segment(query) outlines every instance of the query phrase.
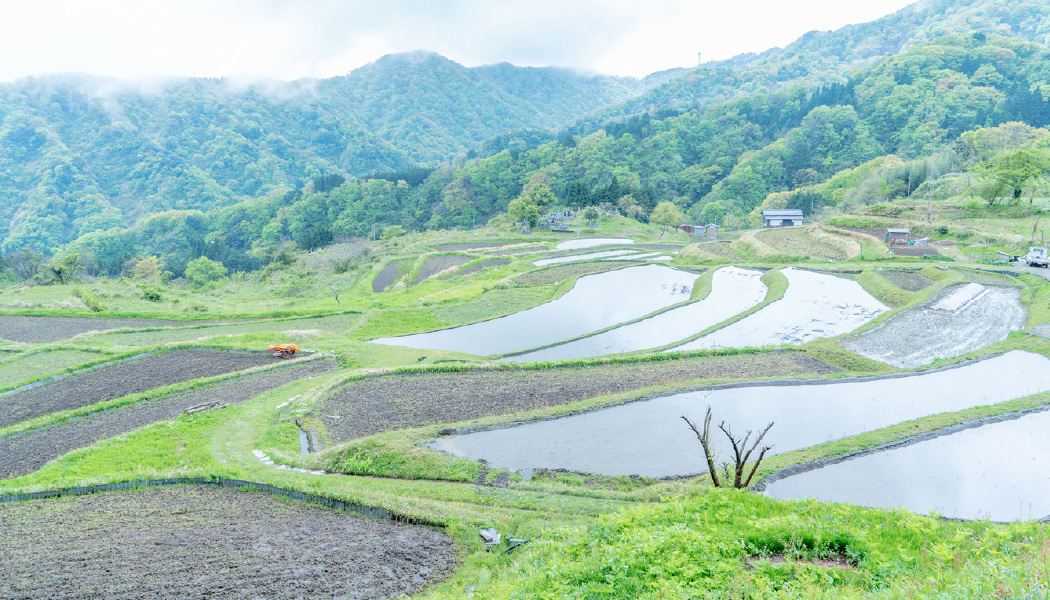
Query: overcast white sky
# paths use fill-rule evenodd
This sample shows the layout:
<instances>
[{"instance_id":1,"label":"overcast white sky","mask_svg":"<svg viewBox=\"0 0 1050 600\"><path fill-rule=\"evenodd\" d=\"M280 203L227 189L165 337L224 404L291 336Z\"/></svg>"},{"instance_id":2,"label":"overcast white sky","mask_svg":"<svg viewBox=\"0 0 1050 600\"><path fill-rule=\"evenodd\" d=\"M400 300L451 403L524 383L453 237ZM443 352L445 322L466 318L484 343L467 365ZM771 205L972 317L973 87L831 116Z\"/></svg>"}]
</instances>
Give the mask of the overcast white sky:
<instances>
[{"instance_id":1,"label":"overcast white sky","mask_svg":"<svg viewBox=\"0 0 1050 600\"><path fill-rule=\"evenodd\" d=\"M77 72L132 78L179 76L243 76L282 79L338 76L389 53L420 49L432 50L468 66L506 61L518 65L558 65L617 75L643 76L654 71L696 64L698 51L709 61L785 45L808 31L836 29L848 24L870 21L905 7L913 0L533 0L521 1L471 0L0 0L0 82L42 73Z\"/></svg>"}]
</instances>

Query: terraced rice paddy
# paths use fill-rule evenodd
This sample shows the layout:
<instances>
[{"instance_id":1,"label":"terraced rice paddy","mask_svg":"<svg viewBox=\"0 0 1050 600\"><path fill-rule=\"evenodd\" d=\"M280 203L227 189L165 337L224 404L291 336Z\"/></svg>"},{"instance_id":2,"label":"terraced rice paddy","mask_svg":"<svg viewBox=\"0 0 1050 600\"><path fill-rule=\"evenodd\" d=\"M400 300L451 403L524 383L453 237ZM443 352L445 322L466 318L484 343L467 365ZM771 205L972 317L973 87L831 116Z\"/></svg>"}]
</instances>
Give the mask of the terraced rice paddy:
<instances>
[{"instance_id":1,"label":"terraced rice paddy","mask_svg":"<svg viewBox=\"0 0 1050 600\"><path fill-rule=\"evenodd\" d=\"M453 542L447 535L426 527L399 524L278 499L264 493L210 486L176 486L129 492L117 492L0 504L0 557L0 597L66 599L101 598L343 598L380 599L414 593L451 573L457 567Z\"/></svg>"},{"instance_id":2,"label":"terraced rice paddy","mask_svg":"<svg viewBox=\"0 0 1050 600\"><path fill-rule=\"evenodd\" d=\"M167 327L178 327L199 325L206 322L198 321L175 321L151 319L50 317L46 316L22 316L0 315L0 338L25 343L48 343L69 339L88 332L97 332L128 328ZM230 321L218 321L212 323L221 323Z\"/></svg>"},{"instance_id":3,"label":"terraced rice paddy","mask_svg":"<svg viewBox=\"0 0 1050 600\"><path fill-rule=\"evenodd\" d=\"M857 243L845 238L833 238L829 235L817 235L804 228L798 227L766 230L755 233L754 240L759 244L775 254L779 253L792 255L805 256L815 259L836 260L845 260L859 253L860 248Z\"/></svg>"},{"instance_id":4,"label":"terraced rice paddy","mask_svg":"<svg viewBox=\"0 0 1050 600\"><path fill-rule=\"evenodd\" d=\"M868 454L775 481L767 486L767 493L774 498L814 498L827 502L840 502L884 508L905 508L919 514L935 513L944 517L1004 521L1040 519L1050 516L1050 480L1045 475L1050 469L1050 412L1040 412L943 435L926 436L912 444Z\"/></svg>"},{"instance_id":5,"label":"terraced rice paddy","mask_svg":"<svg viewBox=\"0 0 1050 600\"><path fill-rule=\"evenodd\" d=\"M556 406L599 396L641 389L653 386L711 379L738 380L791 375L838 373L839 369L802 353L790 353L693 358L634 364L612 364L553 369L387 375L359 380L337 390L319 402L316 413L340 417L323 419L330 438L337 443L391 430L457 422Z\"/></svg>"},{"instance_id":6,"label":"terraced rice paddy","mask_svg":"<svg viewBox=\"0 0 1050 600\"><path fill-rule=\"evenodd\" d=\"M701 473L707 469L696 437L680 419L681 414L702 421L706 406L713 408L713 423L728 422L735 431L760 430L771 421L776 423L764 442L774 445L774 453L783 453L863 433L924 416L998 403L1050 390L1050 360L1042 355L1018 351L956 368L902 377L890 377L848 382L815 381L808 384L752 386L681 393L518 426L443 437L433 442L430 447L468 458L483 459L495 467L526 471L541 468L619 475L632 474L661 477ZM725 456L730 450L716 437L716 448Z\"/></svg>"},{"instance_id":7,"label":"terraced rice paddy","mask_svg":"<svg viewBox=\"0 0 1050 600\"><path fill-rule=\"evenodd\" d=\"M196 350L177 350L125 361L92 369L24 390L18 390L0 395L0 428L59 411L73 409L172 384L272 364L277 360L267 353L251 354Z\"/></svg>"},{"instance_id":8,"label":"terraced rice paddy","mask_svg":"<svg viewBox=\"0 0 1050 600\"><path fill-rule=\"evenodd\" d=\"M102 440L133 431L153 423L176 418L187 408L213 402L236 404L295 380L324 374L336 367L333 360L313 360L302 363L292 363L284 367L202 388L100 412L51 426L0 439L0 478L14 477L35 471L50 461L76 449L88 447Z\"/></svg>"},{"instance_id":9,"label":"terraced rice paddy","mask_svg":"<svg viewBox=\"0 0 1050 600\"><path fill-rule=\"evenodd\" d=\"M572 359L638 351L667 345L696 334L756 305L766 296L767 288L760 280L762 272L731 267L720 268L713 275L711 293L701 301L667 311L656 316L585 338L506 359L522 362Z\"/></svg>"},{"instance_id":10,"label":"terraced rice paddy","mask_svg":"<svg viewBox=\"0 0 1050 600\"><path fill-rule=\"evenodd\" d=\"M436 256L428 257L420 269L417 277L413 280L412 285L417 285L429 278L454 268L472 261L473 257L462 255L440 255Z\"/></svg>"},{"instance_id":11,"label":"terraced rice paddy","mask_svg":"<svg viewBox=\"0 0 1050 600\"><path fill-rule=\"evenodd\" d=\"M100 334L92 338L92 342L134 347L149 347L174 343L201 342L223 337L230 337L254 333L272 332L287 340L301 345L316 335L322 333L340 335L353 325L361 316L349 314L331 316L256 322L202 327L188 327L173 329L157 329L144 331Z\"/></svg>"},{"instance_id":12,"label":"terraced rice paddy","mask_svg":"<svg viewBox=\"0 0 1050 600\"><path fill-rule=\"evenodd\" d=\"M106 355L101 353L71 350L57 350L29 355L0 365L0 389L12 387L27 380L60 372L78 365L105 360Z\"/></svg>"},{"instance_id":13,"label":"terraced rice paddy","mask_svg":"<svg viewBox=\"0 0 1050 600\"><path fill-rule=\"evenodd\" d=\"M634 244L634 240L627 238L581 238L562 242L556 245L556 249L561 250L571 250L595 247L605 245L615 245Z\"/></svg>"},{"instance_id":14,"label":"terraced rice paddy","mask_svg":"<svg viewBox=\"0 0 1050 600\"><path fill-rule=\"evenodd\" d=\"M632 250L611 250L606 251L578 254L574 254L563 256L558 256L537 260L533 262L533 266L545 266L568 263L600 259L606 259L628 255L637 254Z\"/></svg>"},{"instance_id":15,"label":"terraced rice paddy","mask_svg":"<svg viewBox=\"0 0 1050 600\"><path fill-rule=\"evenodd\" d=\"M783 297L741 320L684 345L674 348L681 351L721 348L774 345L799 345L815 339L845 334L870 321L888 309L869 294L856 282L836 276L791 268L781 270L790 283Z\"/></svg>"},{"instance_id":16,"label":"terraced rice paddy","mask_svg":"<svg viewBox=\"0 0 1050 600\"><path fill-rule=\"evenodd\" d=\"M1021 290L1017 288L986 287L976 283L968 286L956 286L943 291L934 302L926 306L913 308L896 315L875 329L841 343L844 348L864 356L902 368L912 368L931 363L938 359L955 357L1005 339L1010 332L1022 329L1027 321L1027 311L1021 302ZM977 291L976 295L967 294L958 301L967 301L964 306L950 301L970 286ZM950 310L938 310L942 306Z\"/></svg>"},{"instance_id":17,"label":"terraced rice paddy","mask_svg":"<svg viewBox=\"0 0 1050 600\"><path fill-rule=\"evenodd\" d=\"M428 333L372 340L380 344L456 351L485 356L526 350L578 336L638 318L688 299L697 275L661 266L646 265L580 278L572 289L560 298L541 306L489 321Z\"/></svg>"},{"instance_id":18,"label":"terraced rice paddy","mask_svg":"<svg viewBox=\"0 0 1050 600\"><path fill-rule=\"evenodd\" d=\"M372 282L372 291L375 293L380 293L384 291L404 277L407 272L410 271L414 262L413 260L400 260L386 265L375 277Z\"/></svg>"}]
</instances>

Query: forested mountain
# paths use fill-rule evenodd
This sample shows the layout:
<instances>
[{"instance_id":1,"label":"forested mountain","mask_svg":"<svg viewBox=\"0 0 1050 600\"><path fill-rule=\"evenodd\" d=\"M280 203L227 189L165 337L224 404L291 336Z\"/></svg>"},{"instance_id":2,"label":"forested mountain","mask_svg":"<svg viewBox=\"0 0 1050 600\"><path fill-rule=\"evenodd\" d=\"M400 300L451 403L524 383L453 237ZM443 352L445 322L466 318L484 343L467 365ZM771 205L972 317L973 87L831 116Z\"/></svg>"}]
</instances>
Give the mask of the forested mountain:
<instances>
[{"instance_id":1,"label":"forested mountain","mask_svg":"<svg viewBox=\"0 0 1050 600\"><path fill-rule=\"evenodd\" d=\"M703 63L700 68L628 101L602 110L584 119L575 129L579 134L588 132L608 119L647 112L654 114L671 110L686 110L713 102L722 102L742 93L770 92L798 82L808 86L843 82L854 68L869 68L874 62L916 46L928 44L938 37L975 32L1005 36L1046 46L1050 40L1050 6L1046 2L1014 0L922 0L895 13L868 23L850 25L834 31L812 31L784 48L775 48L757 55L742 55L726 61Z\"/></svg>"},{"instance_id":2,"label":"forested mountain","mask_svg":"<svg viewBox=\"0 0 1050 600\"><path fill-rule=\"evenodd\" d=\"M682 76L676 70L639 81L582 75L561 69L523 69L504 64L469 69L429 52L393 55L337 79L245 86L217 80L172 80L149 90L91 77L45 77L0 87L0 215L12 223L3 250L25 247L47 250L74 238L98 272L116 274L135 255L157 254L176 276L188 260L204 255L238 269L251 269L269 260L289 240L308 250L341 235L367 235L375 224L413 229L466 227L521 205L610 203L643 220L658 201L671 200L696 221L719 222L728 211L742 218L768 199L813 207L838 200L808 191L837 174L887 155L903 161L951 146L965 131L1017 120L1039 128L1050 123L1050 56L1046 51L1050 6L1001 0L926 1L879 20L829 33L810 33L786 48L703 66ZM588 113L569 128L556 126Z\"/></svg>"},{"instance_id":3,"label":"forested mountain","mask_svg":"<svg viewBox=\"0 0 1050 600\"><path fill-rule=\"evenodd\" d=\"M513 129L552 129L606 104L622 101L645 88L639 80L604 77L555 68L520 68L505 64L468 68L432 53L390 55L345 76L328 79L246 84L231 80L182 79L144 84L80 75L60 75L31 78L0 86L0 221L10 225L1 238L6 252L23 246L46 250L91 231L130 224L143 216L171 209L213 209L264 193L275 187L291 187L327 172L354 176L436 162L477 147L478 143Z\"/></svg>"}]
</instances>

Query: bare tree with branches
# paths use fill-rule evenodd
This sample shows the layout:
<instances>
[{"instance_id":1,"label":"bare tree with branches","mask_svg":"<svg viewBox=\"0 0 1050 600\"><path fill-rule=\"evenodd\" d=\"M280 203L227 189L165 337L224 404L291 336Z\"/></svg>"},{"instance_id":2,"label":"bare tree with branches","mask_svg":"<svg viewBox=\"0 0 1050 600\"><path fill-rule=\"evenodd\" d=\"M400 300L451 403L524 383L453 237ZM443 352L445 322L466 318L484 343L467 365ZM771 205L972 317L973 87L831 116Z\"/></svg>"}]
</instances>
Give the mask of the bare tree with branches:
<instances>
[{"instance_id":1,"label":"bare tree with branches","mask_svg":"<svg viewBox=\"0 0 1050 600\"><path fill-rule=\"evenodd\" d=\"M702 429L696 424L683 415L681 417L696 435L702 446L709 469L709 474L715 487L722 487L727 486L731 477L733 487L740 489L749 487L753 477L765 455L773 446L763 446L745 479L744 475L749 461L754 452L772 427L774 423L770 422L760 433L748 448L748 442L753 434L753 430L748 430L743 438L738 440L733 434L730 427L724 421L720 423L719 427L729 440L732 446L734 454L734 470L730 474L730 463L725 460L722 465L725 481L719 479L715 463L715 455L712 449L710 431L710 425L712 417L711 407L707 407Z\"/></svg>"}]
</instances>

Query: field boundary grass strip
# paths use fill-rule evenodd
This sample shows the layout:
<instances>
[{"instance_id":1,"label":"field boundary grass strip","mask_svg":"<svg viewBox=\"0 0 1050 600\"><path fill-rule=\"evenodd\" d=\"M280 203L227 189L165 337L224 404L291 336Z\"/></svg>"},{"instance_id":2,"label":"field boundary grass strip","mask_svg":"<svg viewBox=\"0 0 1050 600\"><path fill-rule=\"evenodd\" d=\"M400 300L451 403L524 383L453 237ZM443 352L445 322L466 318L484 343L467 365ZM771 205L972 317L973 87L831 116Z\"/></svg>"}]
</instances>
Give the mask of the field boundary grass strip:
<instances>
[{"instance_id":1,"label":"field boundary grass strip","mask_svg":"<svg viewBox=\"0 0 1050 600\"><path fill-rule=\"evenodd\" d=\"M49 317L85 318L98 319L146 319L166 321L194 323L195 326L209 326L227 324L241 320L248 321L272 319L283 319L306 318L321 316L331 316L343 314L360 314L359 311L344 311L319 314L315 311L293 310L278 310L259 313L228 313L218 314L207 312L193 313L169 313L122 311L106 311L99 313L88 310L48 309L0 309L0 316ZM200 325L199 321L217 321Z\"/></svg>"},{"instance_id":2,"label":"field boundary grass strip","mask_svg":"<svg viewBox=\"0 0 1050 600\"><path fill-rule=\"evenodd\" d=\"M142 490L154 487L162 487L183 485L219 486L228 488L256 490L299 502L323 506L327 508L392 522L424 526L445 530L445 526L433 521L407 516L387 509L350 502L246 480L219 478L171 478L128 481L9 495L0 496L0 503L10 503L118 491Z\"/></svg>"},{"instance_id":3,"label":"field boundary grass strip","mask_svg":"<svg viewBox=\"0 0 1050 600\"><path fill-rule=\"evenodd\" d=\"M180 393L210 386L222 382L231 381L261 373L301 365L309 361L327 359L322 354L301 359L256 367L177 383L73 409L53 413L11 425L0 429L0 440L33 430L41 429L90 415ZM195 347L191 348L177 348L177 350L192 350L225 351L215 349ZM164 351L143 353L145 355L163 354Z\"/></svg>"},{"instance_id":4,"label":"field boundary grass strip","mask_svg":"<svg viewBox=\"0 0 1050 600\"><path fill-rule=\"evenodd\" d=\"M4 387L0 387L0 398L10 394L41 385L56 380L113 364L129 361L135 358L160 353L157 349L138 349L126 353L110 355L96 361L90 361L64 369L32 378ZM56 350L48 350L30 356L47 353Z\"/></svg>"}]
</instances>

